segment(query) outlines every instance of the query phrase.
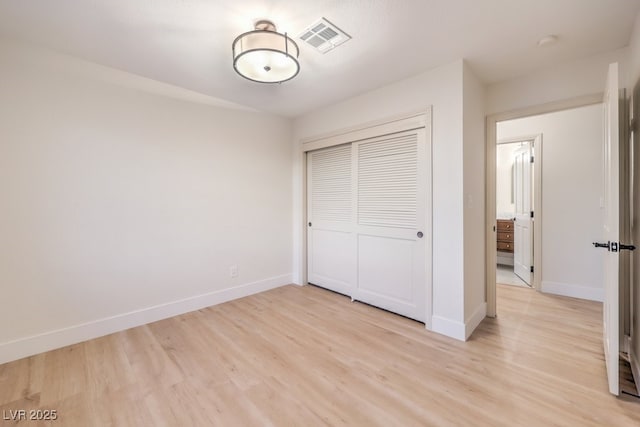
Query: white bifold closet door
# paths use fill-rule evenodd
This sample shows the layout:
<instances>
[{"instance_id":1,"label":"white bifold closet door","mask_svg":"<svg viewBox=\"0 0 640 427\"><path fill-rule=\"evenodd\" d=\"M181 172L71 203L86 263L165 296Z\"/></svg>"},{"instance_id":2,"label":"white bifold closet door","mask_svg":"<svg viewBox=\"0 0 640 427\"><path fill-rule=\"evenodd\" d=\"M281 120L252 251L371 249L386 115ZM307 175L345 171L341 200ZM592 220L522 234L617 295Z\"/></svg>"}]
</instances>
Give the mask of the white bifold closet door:
<instances>
[{"instance_id":1,"label":"white bifold closet door","mask_svg":"<svg viewBox=\"0 0 640 427\"><path fill-rule=\"evenodd\" d=\"M423 128L368 139L308 153L308 282L351 296L354 299L421 321L425 321L426 289L426 245L429 230L426 223L428 170L426 138Z\"/></svg>"}]
</instances>

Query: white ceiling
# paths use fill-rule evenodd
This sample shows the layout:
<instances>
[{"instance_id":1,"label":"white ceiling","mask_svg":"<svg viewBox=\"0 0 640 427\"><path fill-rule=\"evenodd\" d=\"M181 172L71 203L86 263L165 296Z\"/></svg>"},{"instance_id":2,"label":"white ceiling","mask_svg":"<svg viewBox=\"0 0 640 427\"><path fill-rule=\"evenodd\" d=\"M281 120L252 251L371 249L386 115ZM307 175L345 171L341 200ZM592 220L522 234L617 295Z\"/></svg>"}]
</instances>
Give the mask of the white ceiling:
<instances>
[{"instance_id":1,"label":"white ceiling","mask_svg":"<svg viewBox=\"0 0 640 427\"><path fill-rule=\"evenodd\" d=\"M295 116L461 58L466 59L485 84L501 81L559 61L569 60L627 46L635 16L640 10L640 0L263 0L0 0L0 34L42 45L98 63L243 105L287 116ZM300 42L301 73L293 80L283 84L267 85L251 82L238 76L232 68L231 43L238 34L253 29L253 23L260 18L272 19L281 31L297 37L309 24L324 16L353 37L351 41L324 55ZM558 44L541 48L536 45L537 39L549 34L559 35Z\"/></svg>"}]
</instances>

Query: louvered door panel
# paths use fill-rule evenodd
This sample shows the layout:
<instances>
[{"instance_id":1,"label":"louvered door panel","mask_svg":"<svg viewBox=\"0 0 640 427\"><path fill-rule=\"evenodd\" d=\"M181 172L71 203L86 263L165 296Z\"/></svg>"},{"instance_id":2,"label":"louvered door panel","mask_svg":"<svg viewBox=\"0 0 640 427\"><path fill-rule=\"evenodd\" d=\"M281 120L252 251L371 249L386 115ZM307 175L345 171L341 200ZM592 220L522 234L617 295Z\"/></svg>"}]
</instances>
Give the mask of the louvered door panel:
<instances>
[{"instance_id":1,"label":"louvered door panel","mask_svg":"<svg viewBox=\"0 0 640 427\"><path fill-rule=\"evenodd\" d=\"M424 237L426 210L427 179L426 175L427 153L423 129L393 134L355 143L355 159L357 203L356 244L357 279L353 298L418 320L425 321L425 239L417 236L420 231Z\"/></svg>"},{"instance_id":2,"label":"louvered door panel","mask_svg":"<svg viewBox=\"0 0 640 427\"><path fill-rule=\"evenodd\" d=\"M311 211L314 221L333 221L346 223L351 221L352 196L351 185L351 169L352 165L351 154L351 145L338 146L340 147L310 153L313 163L311 180L312 186Z\"/></svg>"},{"instance_id":3,"label":"louvered door panel","mask_svg":"<svg viewBox=\"0 0 640 427\"><path fill-rule=\"evenodd\" d=\"M355 273L355 239L353 231L353 220L352 145L349 144L311 152L308 155L308 217L310 225L308 235L308 281L343 294L351 295Z\"/></svg>"},{"instance_id":4,"label":"louvered door panel","mask_svg":"<svg viewBox=\"0 0 640 427\"><path fill-rule=\"evenodd\" d=\"M416 229L417 201L417 134L413 132L399 136L392 136L364 143L358 144L358 224L363 225L383 227L393 227L411 229Z\"/></svg>"},{"instance_id":5,"label":"louvered door panel","mask_svg":"<svg viewBox=\"0 0 640 427\"><path fill-rule=\"evenodd\" d=\"M351 296L355 300L362 301L422 321L426 321L427 245L430 241L427 202L429 198L429 153L425 127L354 142L350 144L309 152L307 156L308 220L308 282Z\"/></svg>"}]
</instances>

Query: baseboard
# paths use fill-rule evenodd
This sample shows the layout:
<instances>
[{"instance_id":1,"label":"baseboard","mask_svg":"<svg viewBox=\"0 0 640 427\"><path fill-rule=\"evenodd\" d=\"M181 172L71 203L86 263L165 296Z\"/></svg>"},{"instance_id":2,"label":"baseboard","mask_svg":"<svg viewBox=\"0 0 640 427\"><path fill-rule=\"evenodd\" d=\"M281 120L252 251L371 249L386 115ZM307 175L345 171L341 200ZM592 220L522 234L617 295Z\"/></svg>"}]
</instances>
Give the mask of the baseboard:
<instances>
[{"instance_id":1,"label":"baseboard","mask_svg":"<svg viewBox=\"0 0 640 427\"><path fill-rule=\"evenodd\" d=\"M258 293L292 283L291 273L283 275L191 297L134 311L40 334L3 343L0 343L0 364L2 364L47 351L59 348L153 322Z\"/></svg>"},{"instance_id":2,"label":"baseboard","mask_svg":"<svg viewBox=\"0 0 640 427\"><path fill-rule=\"evenodd\" d=\"M486 316L487 312L487 305L484 301L465 322L465 341L469 339L473 332L478 326Z\"/></svg>"},{"instance_id":3,"label":"baseboard","mask_svg":"<svg viewBox=\"0 0 640 427\"><path fill-rule=\"evenodd\" d=\"M436 315L432 316L432 324L431 330L440 334L462 341L466 341L481 322L486 316L487 310L487 306L486 302L483 302L464 323L459 322Z\"/></svg>"},{"instance_id":4,"label":"baseboard","mask_svg":"<svg viewBox=\"0 0 640 427\"><path fill-rule=\"evenodd\" d=\"M466 329L465 324L449 319L440 316L434 315L432 317L432 331L461 341L466 341Z\"/></svg>"},{"instance_id":5,"label":"baseboard","mask_svg":"<svg viewBox=\"0 0 640 427\"><path fill-rule=\"evenodd\" d=\"M633 345L630 349L629 354L630 364L632 373L636 387L637 391L640 392L640 361L638 357L639 355L634 352Z\"/></svg>"},{"instance_id":6,"label":"baseboard","mask_svg":"<svg viewBox=\"0 0 640 427\"><path fill-rule=\"evenodd\" d=\"M499 251L496 258L497 264L503 265L512 266L514 265L513 254L506 255L502 255Z\"/></svg>"},{"instance_id":7,"label":"baseboard","mask_svg":"<svg viewBox=\"0 0 640 427\"><path fill-rule=\"evenodd\" d=\"M604 289L555 282L542 281L541 286L541 292L571 297L602 302L604 299Z\"/></svg>"}]
</instances>

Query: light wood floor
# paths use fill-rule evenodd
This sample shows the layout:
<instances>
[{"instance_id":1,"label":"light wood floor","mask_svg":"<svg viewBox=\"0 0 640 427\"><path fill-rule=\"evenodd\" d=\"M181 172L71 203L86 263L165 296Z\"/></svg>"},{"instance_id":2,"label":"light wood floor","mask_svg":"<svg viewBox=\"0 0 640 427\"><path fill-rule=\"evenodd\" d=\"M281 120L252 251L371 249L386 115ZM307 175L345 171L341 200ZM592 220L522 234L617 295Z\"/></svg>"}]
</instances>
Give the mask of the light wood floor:
<instances>
[{"instance_id":1,"label":"light wood floor","mask_svg":"<svg viewBox=\"0 0 640 427\"><path fill-rule=\"evenodd\" d=\"M11 410L41 408L57 410L59 419L49 425L66 426L112 425L117 426L312 426L317 425L410 426L636 426L640 425L640 404L608 395L601 342L601 304L535 293L532 289L498 286L499 318L484 320L469 342L463 343L425 331L423 325L314 287L285 287L0 366L0 416Z\"/></svg>"}]
</instances>

